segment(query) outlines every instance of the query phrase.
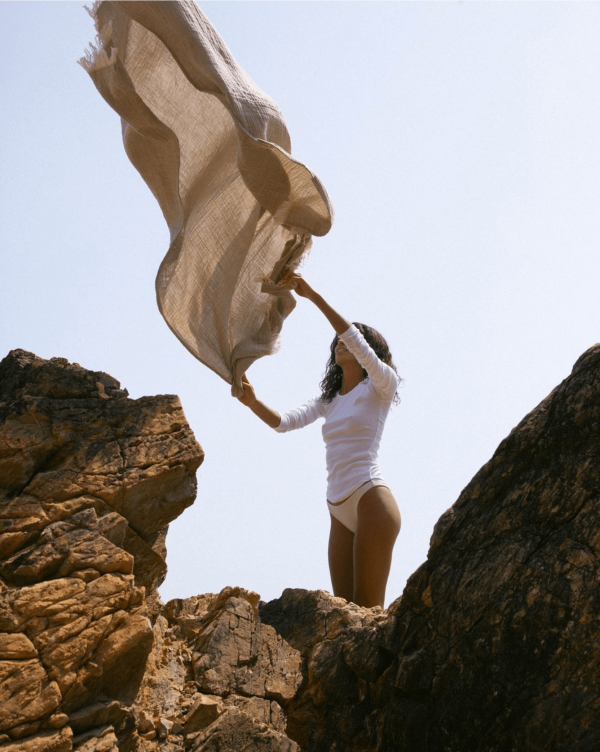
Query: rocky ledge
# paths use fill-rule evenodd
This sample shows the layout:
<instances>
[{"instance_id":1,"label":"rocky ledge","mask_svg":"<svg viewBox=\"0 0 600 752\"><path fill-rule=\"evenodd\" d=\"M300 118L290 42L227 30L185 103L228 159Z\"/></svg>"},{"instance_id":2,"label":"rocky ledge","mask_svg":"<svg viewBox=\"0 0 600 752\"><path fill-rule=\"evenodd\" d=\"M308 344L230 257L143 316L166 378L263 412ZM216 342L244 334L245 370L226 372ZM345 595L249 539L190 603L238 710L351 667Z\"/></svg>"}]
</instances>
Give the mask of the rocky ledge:
<instances>
[{"instance_id":1,"label":"rocky ledge","mask_svg":"<svg viewBox=\"0 0 600 752\"><path fill-rule=\"evenodd\" d=\"M598 587L600 538L600 345L579 358L571 375L514 429L435 527L428 557L389 609L363 609L322 591L286 590L278 600L263 604L256 594L237 588L161 604L156 590L166 572L166 525L195 500L195 472L203 457L175 396L131 400L113 377L56 359L46 361L17 349L0 362L0 743L7 752L217 752L471 752L591 752L600 749L600 591Z\"/></svg>"}]
</instances>

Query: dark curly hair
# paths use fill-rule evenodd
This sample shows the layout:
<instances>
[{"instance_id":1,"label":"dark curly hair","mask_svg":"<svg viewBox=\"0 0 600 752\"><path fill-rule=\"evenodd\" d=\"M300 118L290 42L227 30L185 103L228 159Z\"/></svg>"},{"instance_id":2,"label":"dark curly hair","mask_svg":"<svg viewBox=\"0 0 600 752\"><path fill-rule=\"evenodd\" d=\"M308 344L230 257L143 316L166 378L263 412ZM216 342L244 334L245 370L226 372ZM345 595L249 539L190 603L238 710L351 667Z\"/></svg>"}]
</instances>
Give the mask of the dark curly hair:
<instances>
[{"instance_id":1,"label":"dark curly hair","mask_svg":"<svg viewBox=\"0 0 600 752\"><path fill-rule=\"evenodd\" d=\"M319 398L324 404L329 404L338 393L342 386L342 380L343 372L341 367L337 365L335 358L335 349L339 339L337 334L330 345L330 356L327 362L325 374L320 384L322 392ZM352 322L362 334L367 342L382 361L388 365L397 373L388 345L384 337L377 330L358 322ZM392 401L396 405L400 403L400 398L397 390ZM368 376L367 371L363 369L364 379ZM399 383L403 380L399 376Z\"/></svg>"}]
</instances>

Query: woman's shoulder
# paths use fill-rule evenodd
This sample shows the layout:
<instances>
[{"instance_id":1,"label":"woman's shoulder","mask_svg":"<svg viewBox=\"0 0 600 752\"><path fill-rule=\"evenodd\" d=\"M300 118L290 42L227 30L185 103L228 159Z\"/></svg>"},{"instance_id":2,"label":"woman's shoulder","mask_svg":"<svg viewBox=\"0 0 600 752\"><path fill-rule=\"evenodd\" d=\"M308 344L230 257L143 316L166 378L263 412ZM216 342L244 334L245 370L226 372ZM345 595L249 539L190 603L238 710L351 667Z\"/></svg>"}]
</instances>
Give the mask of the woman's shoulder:
<instances>
[{"instance_id":1,"label":"woman's shoulder","mask_svg":"<svg viewBox=\"0 0 600 752\"><path fill-rule=\"evenodd\" d=\"M389 401L393 400L399 385L400 381L398 376L394 369L384 363L381 364L385 366L385 379L378 379L377 384L373 379L369 378L365 379L372 394L381 400L385 401Z\"/></svg>"},{"instance_id":2,"label":"woman's shoulder","mask_svg":"<svg viewBox=\"0 0 600 752\"><path fill-rule=\"evenodd\" d=\"M322 415L324 415L326 410L329 405L324 401L322 393L309 401L309 404Z\"/></svg>"}]
</instances>

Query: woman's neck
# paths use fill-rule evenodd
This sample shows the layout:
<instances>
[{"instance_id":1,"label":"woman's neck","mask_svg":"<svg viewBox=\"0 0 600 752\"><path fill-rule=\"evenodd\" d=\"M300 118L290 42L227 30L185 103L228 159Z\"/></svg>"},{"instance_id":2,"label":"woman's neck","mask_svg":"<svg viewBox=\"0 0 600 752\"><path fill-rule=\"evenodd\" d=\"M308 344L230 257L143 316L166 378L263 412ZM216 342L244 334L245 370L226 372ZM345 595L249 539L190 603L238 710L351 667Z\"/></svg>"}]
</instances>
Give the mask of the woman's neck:
<instances>
[{"instance_id":1,"label":"woman's neck","mask_svg":"<svg viewBox=\"0 0 600 752\"><path fill-rule=\"evenodd\" d=\"M343 373L342 380L342 385L339 393L342 395L346 394L356 386L365 378L362 366L357 362L345 367L342 366Z\"/></svg>"}]
</instances>

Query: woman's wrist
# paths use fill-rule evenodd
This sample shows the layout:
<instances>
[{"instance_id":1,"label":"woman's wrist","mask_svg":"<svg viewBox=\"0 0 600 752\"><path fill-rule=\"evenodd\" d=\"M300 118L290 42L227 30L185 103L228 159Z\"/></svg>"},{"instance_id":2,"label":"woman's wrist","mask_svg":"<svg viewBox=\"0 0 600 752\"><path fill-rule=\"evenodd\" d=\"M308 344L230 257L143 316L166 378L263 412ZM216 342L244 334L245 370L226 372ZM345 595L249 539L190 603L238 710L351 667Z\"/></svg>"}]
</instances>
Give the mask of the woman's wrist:
<instances>
[{"instance_id":1,"label":"woman's wrist","mask_svg":"<svg viewBox=\"0 0 600 752\"><path fill-rule=\"evenodd\" d=\"M249 406L253 413L271 427L275 428L280 425L281 418L280 414L261 402L257 399L253 404Z\"/></svg>"}]
</instances>

